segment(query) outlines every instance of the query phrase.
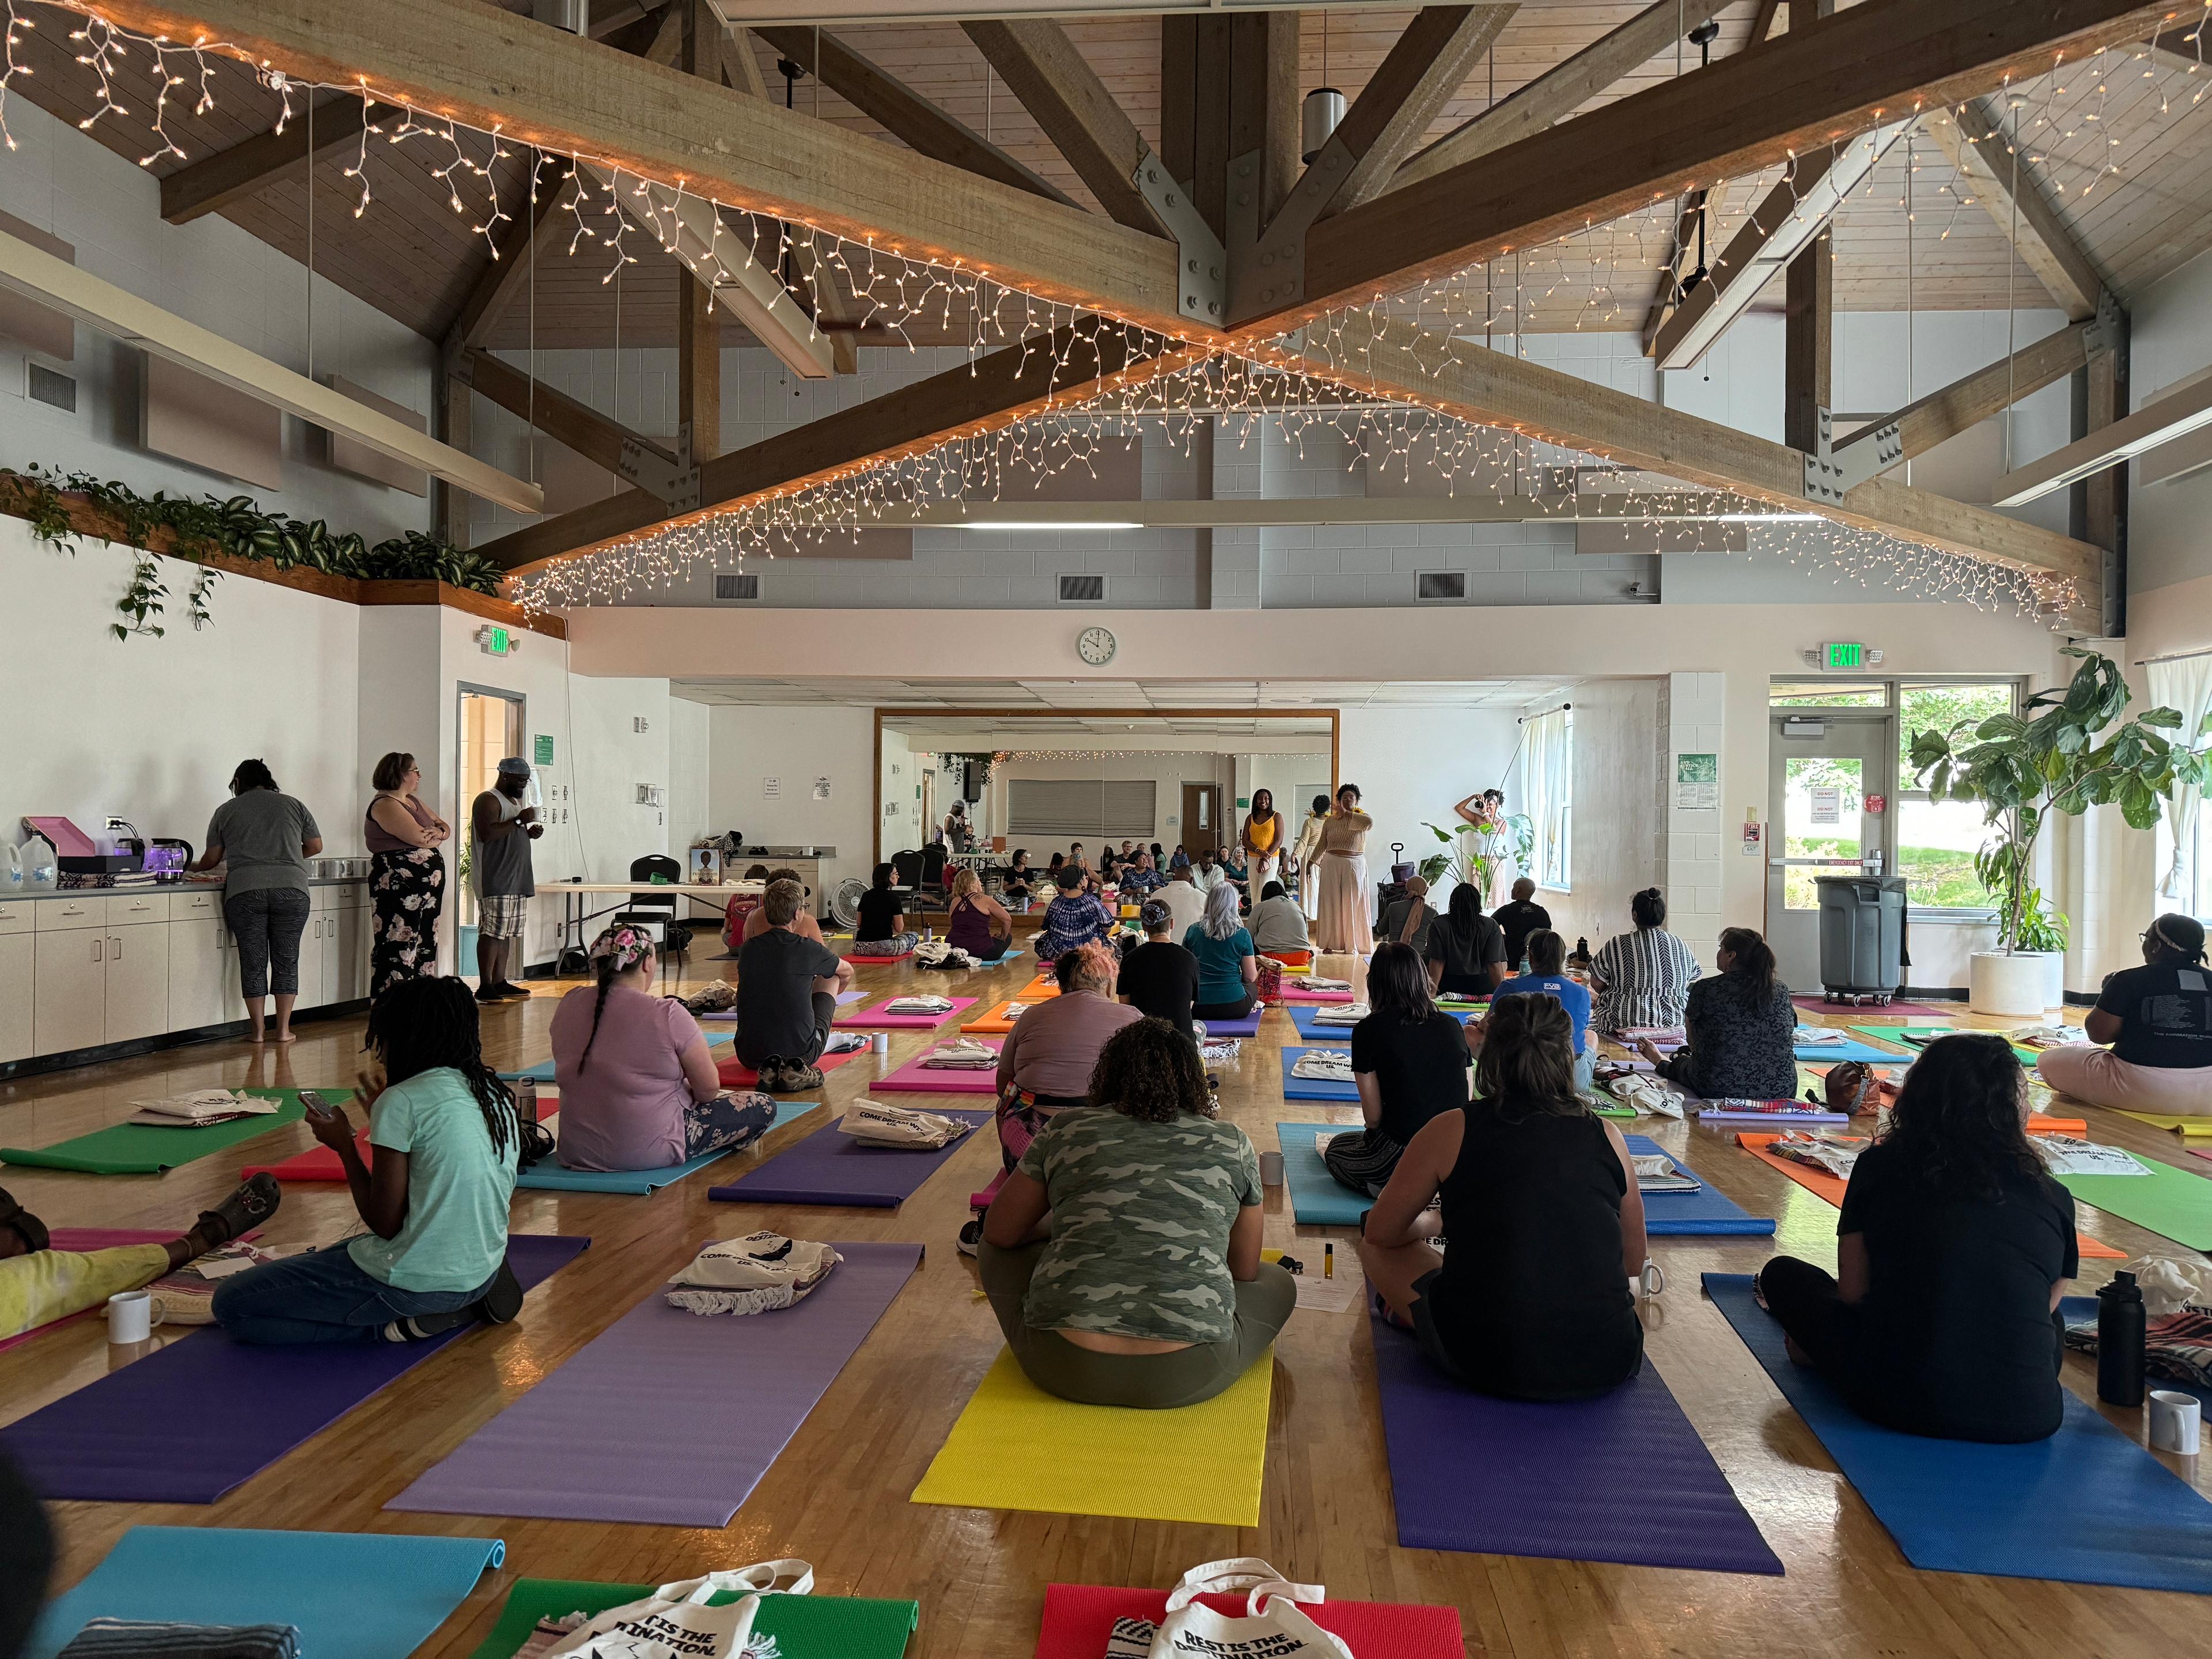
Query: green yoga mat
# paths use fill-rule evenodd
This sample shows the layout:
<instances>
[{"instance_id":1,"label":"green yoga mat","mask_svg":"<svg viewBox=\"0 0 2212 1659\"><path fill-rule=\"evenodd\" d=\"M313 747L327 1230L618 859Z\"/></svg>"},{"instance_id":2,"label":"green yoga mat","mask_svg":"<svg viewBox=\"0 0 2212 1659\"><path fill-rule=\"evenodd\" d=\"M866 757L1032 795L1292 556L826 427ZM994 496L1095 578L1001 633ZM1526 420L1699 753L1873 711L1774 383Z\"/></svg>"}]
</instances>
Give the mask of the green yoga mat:
<instances>
[{"instance_id":1,"label":"green yoga mat","mask_svg":"<svg viewBox=\"0 0 2212 1659\"><path fill-rule=\"evenodd\" d=\"M0 1148L0 1161L12 1165L48 1168L96 1174L159 1174L301 1120L306 1114L296 1090L248 1088L240 1092L283 1103L277 1113L198 1127L168 1127L121 1124L40 1149ZM327 1099L342 1102L352 1099L351 1090L329 1089L321 1091Z\"/></svg>"},{"instance_id":2,"label":"green yoga mat","mask_svg":"<svg viewBox=\"0 0 2212 1659\"><path fill-rule=\"evenodd\" d=\"M1954 1034L1995 1035L1998 1033L1975 1030L1971 1028L1923 1024L1901 1026L1853 1026L1849 1028L1863 1036L1918 1050L1940 1036ZM2012 1050L2023 1065L2033 1069L2037 1051L2015 1045Z\"/></svg>"},{"instance_id":3,"label":"green yoga mat","mask_svg":"<svg viewBox=\"0 0 2212 1659\"><path fill-rule=\"evenodd\" d=\"M2080 1201L2145 1228L2184 1246L2202 1251L2212 1251L2212 1180L2137 1156L2149 1173L2141 1176L2061 1175L2057 1177Z\"/></svg>"},{"instance_id":4,"label":"green yoga mat","mask_svg":"<svg viewBox=\"0 0 2212 1659\"><path fill-rule=\"evenodd\" d=\"M763 1598L754 1633L775 1637L780 1659L900 1659L918 1620L918 1603L909 1601L771 1595ZM497 1623L471 1659L511 1659L542 1619L580 1612L594 1613L647 1595L655 1586L526 1578L516 1580Z\"/></svg>"}]
</instances>

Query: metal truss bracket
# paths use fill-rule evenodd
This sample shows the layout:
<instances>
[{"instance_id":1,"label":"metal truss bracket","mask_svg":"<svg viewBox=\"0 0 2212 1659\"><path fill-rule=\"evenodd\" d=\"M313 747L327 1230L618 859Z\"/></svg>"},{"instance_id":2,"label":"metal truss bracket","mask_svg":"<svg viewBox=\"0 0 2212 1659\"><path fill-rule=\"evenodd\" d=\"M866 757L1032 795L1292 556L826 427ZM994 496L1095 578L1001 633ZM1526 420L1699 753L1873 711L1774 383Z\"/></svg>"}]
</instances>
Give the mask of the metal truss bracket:
<instances>
[{"instance_id":1,"label":"metal truss bracket","mask_svg":"<svg viewBox=\"0 0 2212 1659\"><path fill-rule=\"evenodd\" d=\"M690 426L688 422L680 427L673 452L636 437L624 437L617 471L624 480L650 493L674 514L696 511L701 505L701 469L692 461Z\"/></svg>"},{"instance_id":2,"label":"metal truss bracket","mask_svg":"<svg viewBox=\"0 0 2212 1659\"><path fill-rule=\"evenodd\" d=\"M2123 349L2128 339L2128 316L2110 290L2100 289L2094 319L2083 338L2085 355L2093 357L2100 354Z\"/></svg>"},{"instance_id":3,"label":"metal truss bracket","mask_svg":"<svg viewBox=\"0 0 2212 1659\"><path fill-rule=\"evenodd\" d=\"M1838 505L1852 489L1905 459L1899 422L1893 420L1869 433L1854 434L1847 448L1838 454L1832 446L1831 410L1824 407L1818 410L1817 445L1814 452L1803 454L1805 499L1826 505Z\"/></svg>"},{"instance_id":4,"label":"metal truss bracket","mask_svg":"<svg viewBox=\"0 0 2212 1659\"><path fill-rule=\"evenodd\" d=\"M1189 196L1149 148L1143 152L1132 176L1133 184L1178 248L1177 313L1208 328L1219 330L1226 325L1228 259L1223 246Z\"/></svg>"},{"instance_id":5,"label":"metal truss bracket","mask_svg":"<svg viewBox=\"0 0 2212 1659\"><path fill-rule=\"evenodd\" d=\"M1325 148L1304 170L1273 220L1262 229L1259 224L1261 163L1256 150L1232 160L1228 179L1232 256L1229 291L1231 325L1297 303L1304 297L1304 243L1307 232L1340 191L1356 160L1340 136L1333 135Z\"/></svg>"}]
</instances>

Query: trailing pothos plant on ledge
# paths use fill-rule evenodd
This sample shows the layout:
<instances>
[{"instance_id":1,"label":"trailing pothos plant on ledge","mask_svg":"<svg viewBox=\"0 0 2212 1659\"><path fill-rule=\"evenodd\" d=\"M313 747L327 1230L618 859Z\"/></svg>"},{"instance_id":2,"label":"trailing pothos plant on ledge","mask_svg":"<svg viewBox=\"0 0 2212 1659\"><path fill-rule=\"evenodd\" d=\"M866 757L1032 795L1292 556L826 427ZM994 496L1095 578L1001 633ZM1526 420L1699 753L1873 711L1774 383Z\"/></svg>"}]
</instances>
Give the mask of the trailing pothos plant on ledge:
<instances>
[{"instance_id":1,"label":"trailing pothos plant on ledge","mask_svg":"<svg viewBox=\"0 0 2212 1659\"><path fill-rule=\"evenodd\" d=\"M16 494L34 538L76 553L77 538L112 538L82 529L65 496L79 497L118 521L121 539L137 553L131 581L115 607L122 620L110 625L118 640L141 634L160 638L169 592L148 544L158 532L168 532L173 556L189 561L210 552L286 569L302 568L352 579L437 580L456 587L496 597L503 573L491 560L415 530L371 545L358 532L333 533L323 520L302 521L263 513L251 497L187 499L160 491L145 497L124 484L80 472L64 473L33 463L21 471L0 466L0 482ZM186 617L197 630L211 622L207 600L220 572L202 563L185 597Z\"/></svg>"}]
</instances>

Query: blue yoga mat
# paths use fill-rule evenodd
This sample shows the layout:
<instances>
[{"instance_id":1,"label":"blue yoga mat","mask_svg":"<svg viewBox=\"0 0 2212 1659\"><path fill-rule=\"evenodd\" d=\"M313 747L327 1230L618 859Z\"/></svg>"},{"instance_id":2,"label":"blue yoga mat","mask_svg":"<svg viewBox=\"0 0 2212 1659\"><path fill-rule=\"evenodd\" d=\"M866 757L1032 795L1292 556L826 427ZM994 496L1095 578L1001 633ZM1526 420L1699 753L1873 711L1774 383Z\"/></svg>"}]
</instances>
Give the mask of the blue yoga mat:
<instances>
[{"instance_id":1,"label":"blue yoga mat","mask_svg":"<svg viewBox=\"0 0 2212 1659\"><path fill-rule=\"evenodd\" d=\"M2212 1504L2069 1389L2062 1427L2048 1440L2023 1445L1989 1445L1908 1435L1876 1425L1854 1413L1825 1377L1788 1359L1782 1328L1754 1302L1750 1276L1706 1273L1704 1288L1912 1564L1926 1570L2212 1594Z\"/></svg>"},{"instance_id":2,"label":"blue yoga mat","mask_svg":"<svg viewBox=\"0 0 2212 1659\"><path fill-rule=\"evenodd\" d=\"M1755 1218L1718 1191L1677 1156L1644 1135L1629 1134L1624 1137L1632 1155L1666 1155L1686 1174L1702 1183L1697 1191L1684 1193L1644 1193L1647 1234L1651 1236L1772 1235L1777 1228L1773 1218Z\"/></svg>"},{"instance_id":3,"label":"blue yoga mat","mask_svg":"<svg viewBox=\"0 0 2212 1659\"><path fill-rule=\"evenodd\" d=\"M1370 1316L1370 1324L1401 1547L1778 1576L1784 1571L1648 1356L1636 1376L1597 1400L1554 1403L1509 1400L1480 1394L1450 1379L1423 1354L1413 1335Z\"/></svg>"},{"instance_id":4,"label":"blue yoga mat","mask_svg":"<svg viewBox=\"0 0 2212 1659\"><path fill-rule=\"evenodd\" d=\"M1839 1043L1796 1044L1792 1052L1798 1061L1826 1062L1857 1060L1880 1064L1901 1065L1910 1064L1912 1055L1876 1048L1868 1043L1848 1040Z\"/></svg>"},{"instance_id":5,"label":"blue yoga mat","mask_svg":"<svg viewBox=\"0 0 2212 1659\"><path fill-rule=\"evenodd\" d=\"M1316 1025L1316 1016L1333 1009L1340 1010L1345 1005L1288 1003L1282 1005L1303 1039L1326 1046L1348 1047L1352 1027L1346 1025Z\"/></svg>"},{"instance_id":6,"label":"blue yoga mat","mask_svg":"<svg viewBox=\"0 0 2212 1659\"><path fill-rule=\"evenodd\" d=\"M1357 1226L1362 1213L1371 1207L1374 1200L1342 1186L1329 1174L1315 1145L1318 1133L1340 1132L1358 1126L1303 1123L1277 1123L1276 1129L1297 1223L1304 1224Z\"/></svg>"},{"instance_id":7,"label":"blue yoga mat","mask_svg":"<svg viewBox=\"0 0 2212 1659\"><path fill-rule=\"evenodd\" d=\"M729 1154L728 1148L703 1154L677 1165L646 1170L611 1172L568 1170L550 1160L522 1171L518 1177L517 1188L540 1190L583 1192L644 1195L675 1182ZM777 1101L772 1130L815 1109L821 1102Z\"/></svg>"},{"instance_id":8,"label":"blue yoga mat","mask_svg":"<svg viewBox=\"0 0 2212 1659\"><path fill-rule=\"evenodd\" d=\"M1282 1090L1285 1100L1322 1100L1357 1103L1358 1097L1355 1085L1349 1082L1340 1083L1294 1078L1291 1071L1298 1057L1309 1051L1304 1047L1285 1047L1281 1052ZM1348 1033L1345 1042L1318 1045L1349 1052Z\"/></svg>"},{"instance_id":9,"label":"blue yoga mat","mask_svg":"<svg viewBox=\"0 0 2212 1659\"><path fill-rule=\"evenodd\" d=\"M301 1654L318 1659L404 1659L433 1634L475 1587L483 1571L503 1564L504 1542L483 1538L140 1526L126 1531L97 1568L47 1607L26 1650L26 1659L50 1659L93 1618L210 1626L275 1624L298 1626Z\"/></svg>"}]
</instances>

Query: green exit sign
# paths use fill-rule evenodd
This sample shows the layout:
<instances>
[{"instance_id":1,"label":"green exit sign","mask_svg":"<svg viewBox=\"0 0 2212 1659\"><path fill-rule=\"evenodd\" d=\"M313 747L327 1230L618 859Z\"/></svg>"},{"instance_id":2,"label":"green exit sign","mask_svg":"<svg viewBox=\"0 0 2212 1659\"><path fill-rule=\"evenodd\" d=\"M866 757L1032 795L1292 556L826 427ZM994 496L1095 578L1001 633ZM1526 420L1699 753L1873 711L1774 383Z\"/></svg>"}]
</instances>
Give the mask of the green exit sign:
<instances>
[{"instance_id":1,"label":"green exit sign","mask_svg":"<svg viewBox=\"0 0 2212 1659\"><path fill-rule=\"evenodd\" d=\"M1826 642L1822 647L1822 667L1828 670L1858 670L1865 665L1865 647L1860 642Z\"/></svg>"},{"instance_id":2,"label":"green exit sign","mask_svg":"<svg viewBox=\"0 0 2212 1659\"><path fill-rule=\"evenodd\" d=\"M519 642L508 628L494 624L486 624L477 630L477 636L481 648L485 653L499 657L513 654Z\"/></svg>"}]
</instances>

